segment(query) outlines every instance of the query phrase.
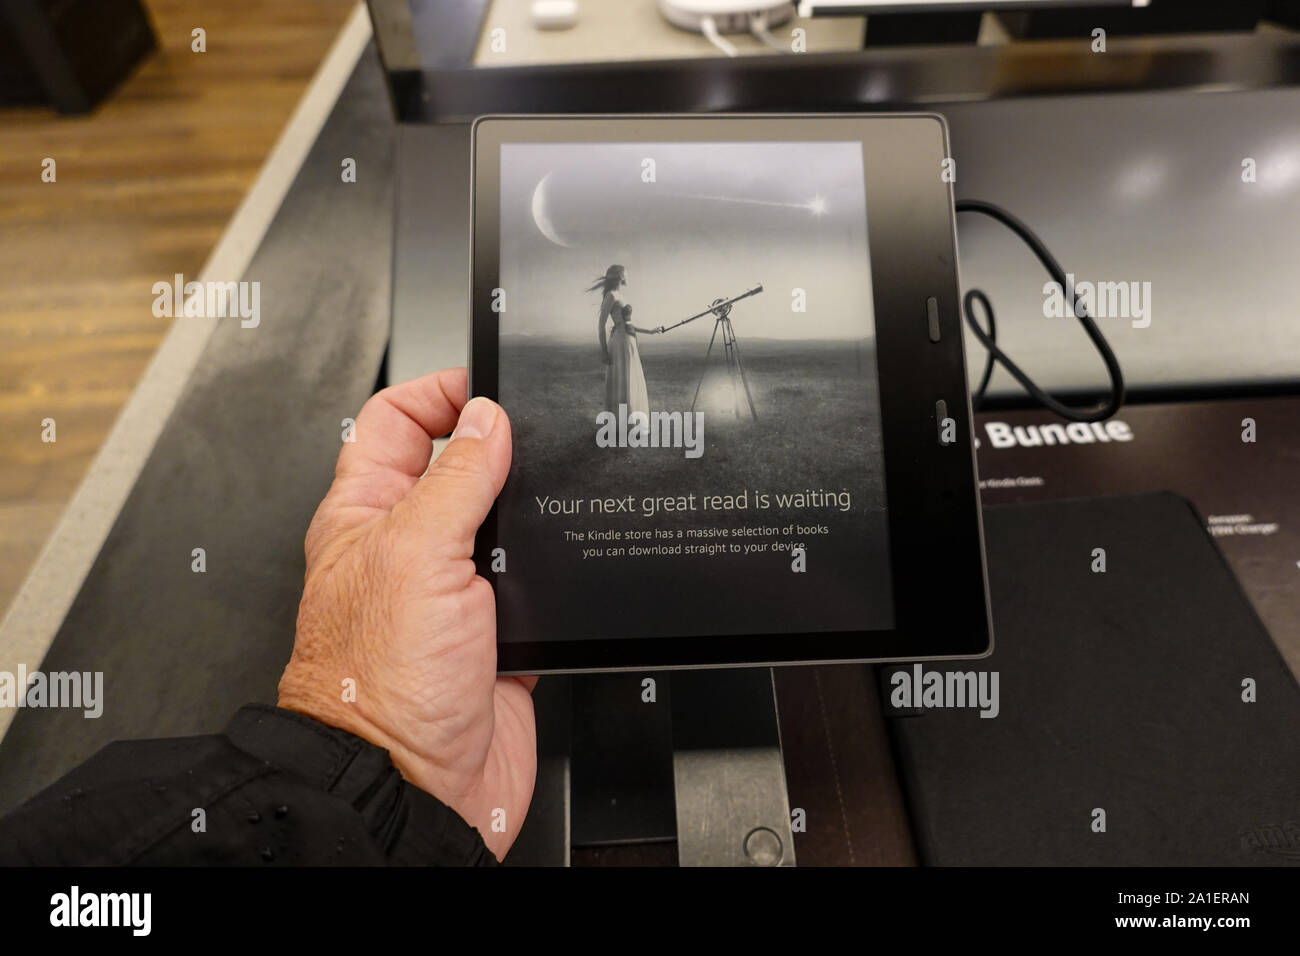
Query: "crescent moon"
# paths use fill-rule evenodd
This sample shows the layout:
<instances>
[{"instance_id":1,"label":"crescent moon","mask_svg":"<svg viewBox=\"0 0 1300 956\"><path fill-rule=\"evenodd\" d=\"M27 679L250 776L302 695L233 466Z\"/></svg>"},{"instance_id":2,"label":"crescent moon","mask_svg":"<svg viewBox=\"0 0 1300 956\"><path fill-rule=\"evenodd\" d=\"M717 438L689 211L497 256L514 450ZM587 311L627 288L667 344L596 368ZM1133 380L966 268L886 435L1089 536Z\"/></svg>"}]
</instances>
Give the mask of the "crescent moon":
<instances>
[{"instance_id":1,"label":"crescent moon","mask_svg":"<svg viewBox=\"0 0 1300 956\"><path fill-rule=\"evenodd\" d=\"M564 247L570 247L570 244L563 239L555 228L549 214L548 206L547 185L552 173L547 172L538 183L533 193L531 207L535 224L544 237L555 244Z\"/></svg>"}]
</instances>

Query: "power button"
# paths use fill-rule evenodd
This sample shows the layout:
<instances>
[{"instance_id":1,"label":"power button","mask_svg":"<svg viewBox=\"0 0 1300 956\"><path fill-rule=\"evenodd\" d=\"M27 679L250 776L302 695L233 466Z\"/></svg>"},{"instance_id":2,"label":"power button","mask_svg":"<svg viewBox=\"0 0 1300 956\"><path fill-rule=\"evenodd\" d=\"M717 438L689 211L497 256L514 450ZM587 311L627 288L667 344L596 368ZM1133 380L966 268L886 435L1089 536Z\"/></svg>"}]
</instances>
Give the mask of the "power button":
<instances>
[{"instance_id":1,"label":"power button","mask_svg":"<svg viewBox=\"0 0 1300 956\"><path fill-rule=\"evenodd\" d=\"M938 343L940 340L940 332L937 299L933 296L926 299L926 309L929 339L933 343Z\"/></svg>"}]
</instances>

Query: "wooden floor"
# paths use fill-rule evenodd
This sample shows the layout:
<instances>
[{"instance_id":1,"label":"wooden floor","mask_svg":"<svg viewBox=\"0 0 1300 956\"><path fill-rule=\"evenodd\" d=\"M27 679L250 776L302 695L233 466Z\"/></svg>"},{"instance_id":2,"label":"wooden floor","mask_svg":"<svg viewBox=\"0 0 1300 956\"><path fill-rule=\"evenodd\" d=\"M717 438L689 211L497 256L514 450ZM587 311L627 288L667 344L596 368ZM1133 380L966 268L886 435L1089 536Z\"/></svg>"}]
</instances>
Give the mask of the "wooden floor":
<instances>
[{"instance_id":1,"label":"wooden floor","mask_svg":"<svg viewBox=\"0 0 1300 956\"><path fill-rule=\"evenodd\" d=\"M0 110L0 614L7 607L172 320L153 317L151 286L175 273L196 277L356 0L145 0L160 46L90 117L65 118L43 109ZM191 52L191 29L206 29L207 52ZM43 158L57 161L57 182L41 182ZM42 419L56 420L57 442L41 442Z\"/></svg>"}]
</instances>

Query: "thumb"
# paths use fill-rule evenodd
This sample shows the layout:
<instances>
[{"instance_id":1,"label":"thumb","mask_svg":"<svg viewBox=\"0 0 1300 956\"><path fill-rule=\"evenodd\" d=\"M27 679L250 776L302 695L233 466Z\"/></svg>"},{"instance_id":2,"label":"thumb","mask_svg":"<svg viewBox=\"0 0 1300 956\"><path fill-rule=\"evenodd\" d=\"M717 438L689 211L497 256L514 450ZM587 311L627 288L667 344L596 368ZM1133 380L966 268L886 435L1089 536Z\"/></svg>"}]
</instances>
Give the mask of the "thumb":
<instances>
[{"instance_id":1,"label":"thumb","mask_svg":"<svg viewBox=\"0 0 1300 956\"><path fill-rule=\"evenodd\" d=\"M468 558L473 554L475 535L504 484L511 462L511 430L505 410L487 397L475 397L465 405L448 443L406 498L413 517L410 530L419 535L423 547L443 557Z\"/></svg>"}]
</instances>

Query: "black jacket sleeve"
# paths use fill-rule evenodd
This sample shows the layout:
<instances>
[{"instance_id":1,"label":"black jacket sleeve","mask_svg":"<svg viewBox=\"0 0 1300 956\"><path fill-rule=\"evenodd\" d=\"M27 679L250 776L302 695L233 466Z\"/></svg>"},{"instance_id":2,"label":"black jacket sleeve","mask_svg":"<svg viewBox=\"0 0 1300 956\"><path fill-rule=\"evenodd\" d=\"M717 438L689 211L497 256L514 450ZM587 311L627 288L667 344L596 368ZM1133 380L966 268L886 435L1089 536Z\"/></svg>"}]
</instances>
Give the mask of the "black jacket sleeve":
<instances>
[{"instance_id":1,"label":"black jacket sleeve","mask_svg":"<svg viewBox=\"0 0 1300 956\"><path fill-rule=\"evenodd\" d=\"M385 751L353 735L294 712L263 705L242 707L221 735L112 743L0 822L0 865L386 865L490 865L496 862L477 832L440 801L403 780Z\"/></svg>"}]
</instances>

